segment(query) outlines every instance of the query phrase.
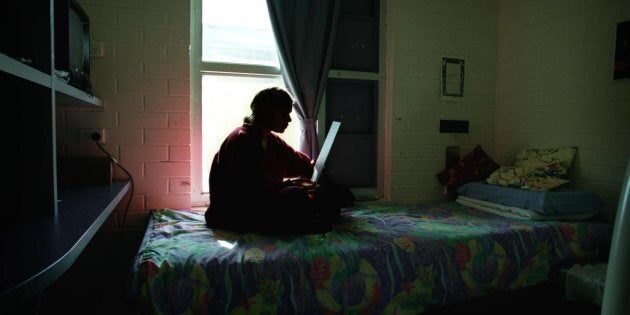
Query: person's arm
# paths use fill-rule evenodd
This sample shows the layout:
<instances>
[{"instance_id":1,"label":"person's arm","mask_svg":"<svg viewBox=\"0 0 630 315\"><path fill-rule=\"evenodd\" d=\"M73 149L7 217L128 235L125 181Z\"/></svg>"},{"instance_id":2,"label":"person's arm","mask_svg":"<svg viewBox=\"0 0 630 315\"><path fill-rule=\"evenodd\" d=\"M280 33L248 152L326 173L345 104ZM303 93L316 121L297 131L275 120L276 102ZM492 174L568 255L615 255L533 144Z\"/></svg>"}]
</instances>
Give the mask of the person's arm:
<instances>
[{"instance_id":1,"label":"person's arm","mask_svg":"<svg viewBox=\"0 0 630 315\"><path fill-rule=\"evenodd\" d=\"M284 172L283 176L286 178L297 177L308 178L312 175L314 164L313 160L307 155L296 150L278 137L277 140L277 149L279 157L278 160L284 164Z\"/></svg>"}]
</instances>

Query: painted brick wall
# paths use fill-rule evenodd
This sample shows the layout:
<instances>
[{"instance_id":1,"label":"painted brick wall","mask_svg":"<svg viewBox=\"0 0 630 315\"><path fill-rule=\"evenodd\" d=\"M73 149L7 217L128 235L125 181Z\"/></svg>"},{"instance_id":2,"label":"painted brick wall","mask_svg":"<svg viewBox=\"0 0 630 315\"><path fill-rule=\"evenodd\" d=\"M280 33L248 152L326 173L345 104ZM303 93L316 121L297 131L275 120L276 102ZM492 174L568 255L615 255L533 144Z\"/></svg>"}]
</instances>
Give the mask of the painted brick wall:
<instances>
[{"instance_id":1,"label":"painted brick wall","mask_svg":"<svg viewBox=\"0 0 630 315\"><path fill-rule=\"evenodd\" d=\"M628 156L628 98L628 82L611 82L610 75L615 23L628 15L628 10L621 0L572 2L567 0L553 3L536 1L465 1L387 0L386 21L385 198L399 201L420 201L442 198L442 188L434 176L443 169L445 146L458 145L462 156L479 143L501 163L508 163L521 146L567 144L580 147L573 174L577 186L603 194L608 201L615 202L621 179L620 171ZM76 142L78 128L103 128L107 131L105 147L131 171L138 183L128 220L143 219L142 211L161 207L188 208L190 204L189 95L188 68L189 2L161 0L108 1L104 0L81 0L91 18L93 40L104 43L105 57L92 59L94 92L106 101L104 111L65 109L58 113L60 151L67 155L101 155L96 147ZM443 56L457 57L466 60L464 97L456 103L440 99L440 64ZM439 119L461 119L470 121L470 134L456 136L439 133ZM123 172L117 172L115 177L124 178Z\"/></svg>"},{"instance_id":2,"label":"painted brick wall","mask_svg":"<svg viewBox=\"0 0 630 315\"><path fill-rule=\"evenodd\" d=\"M544 147L562 145L578 146L578 153L572 168L573 187L595 192L606 199L612 208L603 215L604 219L612 219L617 205L623 175L630 153L630 80L612 81L612 72L616 23L630 20L630 3L626 0L575 1L571 0L545 1L499 1L497 76L497 94L494 136L495 148L494 155L504 164L511 163L518 150L527 147Z\"/></svg>"},{"instance_id":3,"label":"painted brick wall","mask_svg":"<svg viewBox=\"0 0 630 315\"><path fill-rule=\"evenodd\" d=\"M105 142L103 146L134 176L135 190L125 224L128 231L146 228L146 211L157 208L190 209L190 147L189 60L188 49L189 41L190 1L152 0L79 0L90 18L92 43L99 42L104 48L102 57L92 57L92 81L94 94L104 100L104 110L64 108L57 111L58 125L57 135L60 153L67 156L104 156L94 143L78 143L78 128L101 128L105 130ZM128 200L124 199L96 238L111 238L120 224ZM126 179L126 174L116 167L114 177L118 179Z\"/></svg>"},{"instance_id":4,"label":"painted brick wall","mask_svg":"<svg viewBox=\"0 0 630 315\"><path fill-rule=\"evenodd\" d=\"M385 152L386 166L391 164L391 170L385 170L385 198L398 201L418 201L438 199L442 197L442 187L434 176L444 169L445 146L460 145L460 154L464 155L477 144L491 150L495 99L497 35L497 1L437 1L397 0L388 2L387 10L386 85L386 137L392 150ZM442 100L440 96L441 68L442 57L457 57L465 60L464 97L455 102ZM439 133L439 119L469 120L470 124L469 134L458 135Z\"/></svg>"}]
</instances>

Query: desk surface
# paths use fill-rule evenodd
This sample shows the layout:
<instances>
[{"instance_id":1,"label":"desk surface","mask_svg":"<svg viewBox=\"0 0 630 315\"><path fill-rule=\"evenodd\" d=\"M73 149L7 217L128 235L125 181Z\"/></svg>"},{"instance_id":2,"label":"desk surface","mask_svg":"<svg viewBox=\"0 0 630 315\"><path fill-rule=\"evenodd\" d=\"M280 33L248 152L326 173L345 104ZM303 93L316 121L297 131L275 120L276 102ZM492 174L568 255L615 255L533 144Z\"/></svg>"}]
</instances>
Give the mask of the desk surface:
<instances>
[{"instance_id":1,"label":"desk surface","mask_svg":"<svg viewBox=\"0 0 630 315\"><path fill-rule=\"evenodd\" d=\"M60 277L73 263L129 189L131 184L127 181L114 181L111 186L94 186L63 190L59 192L58 216L39 220L0 231L0 251L1 255L0 264L0 310L10 310L27 301Z\"/></svg>"}]
</instances>

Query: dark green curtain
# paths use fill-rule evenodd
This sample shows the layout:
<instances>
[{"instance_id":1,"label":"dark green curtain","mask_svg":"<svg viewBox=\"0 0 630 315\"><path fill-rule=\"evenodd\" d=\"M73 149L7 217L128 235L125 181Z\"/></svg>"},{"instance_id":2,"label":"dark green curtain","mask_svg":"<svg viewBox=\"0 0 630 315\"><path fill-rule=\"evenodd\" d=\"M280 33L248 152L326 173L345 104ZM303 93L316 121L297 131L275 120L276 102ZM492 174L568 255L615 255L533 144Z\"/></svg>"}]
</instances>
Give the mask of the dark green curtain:
<instances>
[{"instance_id":1,"label":"dark green curtain","mask_svg":"<svg viewBox=\"0 0 630 315\"><path fill-rule=\"evenodd\" d=\"M309 155L312 159L316 159L319 151L316 129L317 125L317 116L326 86L331 59L335 33L342 0L267 0L270 17L278 48L283 77L285 84L296 100L295 110L300 118L301 133L300 146L300 151Z\"/></svg>"}]
</instances>

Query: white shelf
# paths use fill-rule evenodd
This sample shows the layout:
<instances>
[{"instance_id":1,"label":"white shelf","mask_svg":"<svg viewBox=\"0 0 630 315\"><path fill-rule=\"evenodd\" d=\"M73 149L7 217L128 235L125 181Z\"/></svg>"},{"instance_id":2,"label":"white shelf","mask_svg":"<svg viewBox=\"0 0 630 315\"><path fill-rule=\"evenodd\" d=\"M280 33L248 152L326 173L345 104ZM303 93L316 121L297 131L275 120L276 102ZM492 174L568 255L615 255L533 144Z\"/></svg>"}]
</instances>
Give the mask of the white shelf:
<instances>
[{"instance_id":1,"label":"white shelf","mask_svg":"<svg viewBox=\"0 0 630 315\"><path fill-rule=\"evenodd\" d=\"M99 98L76 88L56 78L54 86L57 106L89 106L99 108L103 108L103 101ZM48 88L52 88L51 76L16 60L4 54L0 53L0 70L7 73Z\"/></svg>"},{"instance_id":2,"label":"white shelf","mask_svg":"<svg viewBox=\"0 0 630 315\"><path fill-rule=\"evenodd\" d=\"M4 54L0 53L0 70L18 77L35 83L49 88L51 87L51 76L44 73L12 58Z\"/></svg>"},{"instance_id":3,"label":"white shelf","mask_svg":"<svg viewBox=\"0 0 630 315\"><path fill-rule=\"evenodd\" d=\"M73 86L67 84L59 79L55 82L56 100L56 105L59 106L82 106L80 107L89 106L99 108L103 108L103 102L100 98L78 89Z\"/></svg>"},{"instance_id":4,"label":"white shelf","mask_svg":"<svg viewBox=\"0 0 630 315\"><path fill-rule=\"evenodd\" d=\"M6 310L16 309L21 305L27 302L60 277L75 261L130 188L130 181L113 181L111 185L82 187L78 188L62 190L60 196L59 216L42 219L18 226L5 228L0 231L0 253L4 259L0 262L0 266L3 272L0 284L0 309L4 315Z\"/></svg>"}]
</instances>

